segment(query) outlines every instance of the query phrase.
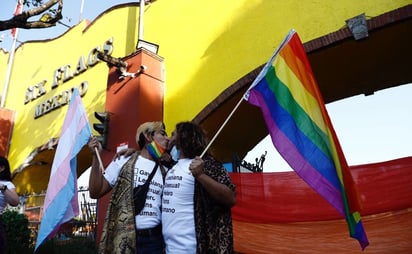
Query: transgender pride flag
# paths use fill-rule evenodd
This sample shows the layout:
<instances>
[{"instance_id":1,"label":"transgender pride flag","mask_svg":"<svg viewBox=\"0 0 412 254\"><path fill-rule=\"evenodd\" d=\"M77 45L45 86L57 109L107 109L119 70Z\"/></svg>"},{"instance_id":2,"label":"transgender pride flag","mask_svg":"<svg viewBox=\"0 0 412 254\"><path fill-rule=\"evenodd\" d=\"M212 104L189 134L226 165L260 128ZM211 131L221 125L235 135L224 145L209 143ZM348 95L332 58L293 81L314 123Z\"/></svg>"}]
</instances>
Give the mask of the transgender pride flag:
<instances>
[{"instance_id":1,"label":"transgender pride flag","mask_svg":"<svg viewBox=\"0 0 412 254\"><path fill-rule=\"evenodd\" d=\"M302 44L296 32L292 30L285 39L253 83L245 95L245 99L251 104L260 107L274 145L280 154L296 173L310 186L334 207L346 219L350 232L350 236L357 239L363 250L369 243L360 216L360 204L353 179L327 112L324 103Z\"/></svg>"},{"instance_id":2,"label":"transgender pride flag","mask_svg":"<svg viewBox=\"0 0 412 254\"><path fill-rule=\"evenodd\" d=\"M76 156L82 148L88 141L92 135L92 131L87 116L77 89L74 89L70 102L69 108L64 121L61 134L53 162L50 177L43 208L43 213L37 239L35 250L48 238L53 237L60 227L63 224L79 214L77 187L77 172L76 174L77 163Z\"/></svg>"}]
</instances>

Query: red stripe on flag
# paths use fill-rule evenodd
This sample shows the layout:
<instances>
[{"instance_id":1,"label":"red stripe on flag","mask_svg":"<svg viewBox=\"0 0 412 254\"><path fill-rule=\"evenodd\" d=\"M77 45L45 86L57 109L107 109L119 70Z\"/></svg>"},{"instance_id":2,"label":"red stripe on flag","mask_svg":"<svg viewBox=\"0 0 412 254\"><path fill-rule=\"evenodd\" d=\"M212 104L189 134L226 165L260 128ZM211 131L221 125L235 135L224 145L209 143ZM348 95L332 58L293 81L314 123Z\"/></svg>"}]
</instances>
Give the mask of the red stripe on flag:
<instances>
[{"instance_id":1,"label":"red stripe on flag","mask_svg":"<svg viewBox=\"0 0 412 254\"><path fill-rule=\"evenodd\" d=\"M16 16L20 14L21 14L23 5L22 2L23 1L18 1L18 2L15 9L14 16ZM12 28L11 30L11 34L14 40L16 32L16 28Z\"/></svg>"}]
</instances>

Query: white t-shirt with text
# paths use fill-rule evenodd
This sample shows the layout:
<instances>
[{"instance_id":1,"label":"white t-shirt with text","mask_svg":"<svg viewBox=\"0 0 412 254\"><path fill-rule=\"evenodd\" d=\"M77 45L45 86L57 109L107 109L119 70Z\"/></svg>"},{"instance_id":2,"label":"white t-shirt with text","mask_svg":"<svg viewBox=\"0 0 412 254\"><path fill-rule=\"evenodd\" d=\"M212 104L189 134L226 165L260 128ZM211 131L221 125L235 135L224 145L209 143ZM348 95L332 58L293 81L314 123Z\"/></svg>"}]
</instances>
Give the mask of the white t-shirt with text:
<instances>
[{"instance_id":1,"label":"white t-shirt with text","mask_svg":"<svg viewBox=\"0 0 412 254\"><path fill-rule=\"evenodd\" d=\"M188 168L192 160L190 159L180 159L176 165L167 172L164 187L162 201L162 226L163 236L165 241L167 254L195 254L197 245L194 218L194 189L195 179Z\"/></svg>"},{"instance_id":2,"label":"white t-shirt with text","mask_svg":"<svg viewBox=\"0 0 412 254\"><path fill-rule=\"evenodd\" d=\"M161 223L161 198L163 187L163 179L160 168L157 168L156 172L149 186L145 206L141 212L136 217L136 229L142 229L151 228L155 227ZM139 155L134 167L134 187L144 184L153 169L155 162L140 156ZM122 167L130 158L126 158L122 157L111 162L106 169L104 175L105 178L112 187L115 185Z\"/></svg>"}]
</instances>

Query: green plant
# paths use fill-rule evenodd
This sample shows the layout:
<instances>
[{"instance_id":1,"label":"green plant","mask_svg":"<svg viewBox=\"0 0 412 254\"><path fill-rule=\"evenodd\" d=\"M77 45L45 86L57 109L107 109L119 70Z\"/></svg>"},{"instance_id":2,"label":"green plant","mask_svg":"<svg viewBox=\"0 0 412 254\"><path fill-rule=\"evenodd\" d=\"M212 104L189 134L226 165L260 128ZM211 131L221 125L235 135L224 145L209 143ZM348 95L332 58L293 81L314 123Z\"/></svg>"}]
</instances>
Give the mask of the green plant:
<instances>
[{"instance_id":1,"label":"green plant","mask_svg":"<svg viewBox=\"0 0 412 254\"><path fill-rule=\"evenodd\" d=\"M26 215L20 213L14 210L6 210L2 216L2 221L6 228L7 239L8 249L8 253L12 254L16 253L29 253L30 239L30 234L31 232L29 228L29 222Z\"/></svg>"}]
</instances>

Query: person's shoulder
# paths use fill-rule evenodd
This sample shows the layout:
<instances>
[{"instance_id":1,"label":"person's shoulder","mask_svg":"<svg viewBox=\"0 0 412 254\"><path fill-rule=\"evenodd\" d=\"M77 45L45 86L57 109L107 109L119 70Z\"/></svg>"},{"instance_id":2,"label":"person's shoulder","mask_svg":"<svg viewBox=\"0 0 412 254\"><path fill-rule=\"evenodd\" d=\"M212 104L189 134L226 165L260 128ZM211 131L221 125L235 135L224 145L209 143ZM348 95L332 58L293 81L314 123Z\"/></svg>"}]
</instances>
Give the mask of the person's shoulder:
<instances>
[{"instance_id":1,"label":"person's shoulder","mask_svg":"<svg viewBox=\"0 0 412 254\"><path fill-rule=\"evenodd\" d=\"M223 164L218 160L214 157L210 155L205 155L203 159L205 164L205 167L210 168L223 168Z\"/></svg>"},{"instance_id":2,"label":"person's shoulder","mask_svg":"<svg viewBox=\"0 0 412 254\"><path fill-rule=\"evenodd\" d=\"M213 156L208 154L206 154L203 158L204 161L210 163L212 163L223 164Z\"/></svg>"},{"instance_id":3,"label":"person's shoulder","mask_svg":"<svg viewBox=\"0 0 412 254\"><path fill-rule=\"evenodd\" d=\"M140 155L137 155L137 156L135 164L138 165L138 164L141 165L154 166L156 162L154 161L144 157ZM130 159L132 159L131 157Z\"/></svg>"},{"instance_id":4,"label":"person's shoulder","mask_svg":"<svg viewBox=\"0 0 412 254\"><path fill-rule=\"evenodd\" d=\"M123 164L132 158L130 157L131 156L127 157L123 155L121 156L114 161L117 162L119 164Z\"/></svg>"},{"instance_id":5,"label":"person's shoulder","mask_svg":"<svg viewBox=\"0 0 412 254\"><path fill-rule=\"evenodd\" d=\"M7 184L7 188L11 189L15 189L15 186L12 181L8 181Z\"/></svg>"},{"instance_id":6,"label":"person's shoulder","mask_svg":"<svg viewBox=\"0 0 412 254\"><path fill-rule=\"evenodd\" d=\"M131 157L127 157L123 155L122 155L118 157L111 161L111 162L108 166L106 170L109 168L121 168L130 158Z\"/></svg>"},{"instance_id":7,"label":"person's shoulder","mask_svg":"<svg viewBox=\"0 0 412 254\"><path fill-rule=\"evenodd\" d=\"M6 187L10 189L15 189L15 186L12 181L4 180L0 180L0 184L8 186Z\"/></svg>"}]
</instances>

